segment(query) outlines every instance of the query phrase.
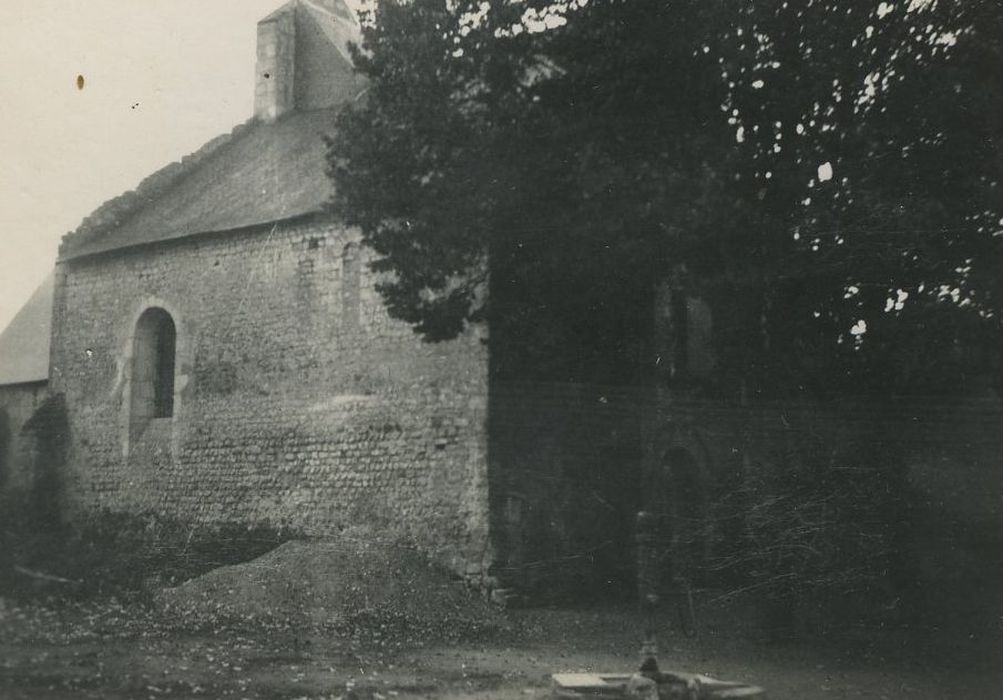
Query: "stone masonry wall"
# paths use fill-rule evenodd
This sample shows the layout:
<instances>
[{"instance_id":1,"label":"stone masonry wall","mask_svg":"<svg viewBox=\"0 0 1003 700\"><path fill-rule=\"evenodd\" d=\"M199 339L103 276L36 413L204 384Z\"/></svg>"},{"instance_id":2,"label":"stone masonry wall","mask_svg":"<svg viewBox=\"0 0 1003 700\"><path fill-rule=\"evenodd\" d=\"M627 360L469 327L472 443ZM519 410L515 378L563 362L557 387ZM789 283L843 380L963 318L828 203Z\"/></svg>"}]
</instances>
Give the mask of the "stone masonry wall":
<instances>
[{"instance_id":1,"label":"stone masonry wall","mask_svg":"<svg viewBox=\"0 0 1003 700\"><path fill-rule=\"evenodd\" d=\"M610 387L556 383L496 382L491 385L490 414L492 495L497 569L505 584L541 600L573 597L585 591L617 593L632 570L632 520L641 499L639 427L643 411L632 391Z\"/></svg>"},{"instance_id":2,"label":"stone masonry wall","mask_svg":"<svg viewBox=\"0 0 1003 700\"><path fill-rule=\"evenodd\" d=\"M23 433L24 427L44 401L47 395L47 381L0 386L0 498L8 497L18 498L28 493L33 486L34 442L33 436Z\"/></svg>"},{"instance_id":3,"label":"stone masonry wall","mask_svg":"<svg viewBox=\"0 0 1003 700\"><path fill-rule=\"evenodd\" d=\"M406 325L389 318L375 290L369 252L356 244L354 235L317 219L253 231L190 239L61 263L58 267L53 340L53 390L66 393L71 435L69 490L76 507L163 511L200 521L241 520L287 524L320 534L360 523L384 526L410 537L439 560L476 578L489 564L486 439L487 353L475 330L457 340L434 345L421 342ZM150 307L164 308L177 328L174 413L129 429L135 322Z\"/></svg>"},{"instance_id":4,"label":"stone masonry wall","mask_svg":"<svg viewBox=\"0 0 1003 700\"><path fill-rule=\"evenodd\" d=\"M935 529L944 522L998 532L1003 519L1003 398L985 395L949 402L907 398L881 407L865 400L823 404L809 401L751 402L665 393L660 406L649 390L633 387L496 383L492 385L490 418L493 508L497 570L507 584L536 595L577 593L590 585L598 590L627 587L632 583L634 519L637 510L664 511L671 500L702 524L695 554L709 559L726 553L744 537L750 485L761 487L775 469L812 469L820 453L825 462L852 474L862 454L882 454L892 439L903 460L901 473L893 463L887 467L888 485L903 490L886 494L889 508L902 507L897 496L925 523L912 534L926 574L933 578L960 570L956 560L980 556L981 541L963 542ZM673 478L677 466L693 476L681 482Z\"/></svg>"},{"instance_id":5,"label":"stone masonry wall","mask_svg":"<svg viewBox=\"0 0 1003 700\"><path fill-rule=\"evenodd\" d=\"M292 10L279 14L270 20L259 23L257 30L257 52L255 98L255 115L263 120L272 121L291 110L294 104L295 17Z\"/></svg>"}]
</instances>

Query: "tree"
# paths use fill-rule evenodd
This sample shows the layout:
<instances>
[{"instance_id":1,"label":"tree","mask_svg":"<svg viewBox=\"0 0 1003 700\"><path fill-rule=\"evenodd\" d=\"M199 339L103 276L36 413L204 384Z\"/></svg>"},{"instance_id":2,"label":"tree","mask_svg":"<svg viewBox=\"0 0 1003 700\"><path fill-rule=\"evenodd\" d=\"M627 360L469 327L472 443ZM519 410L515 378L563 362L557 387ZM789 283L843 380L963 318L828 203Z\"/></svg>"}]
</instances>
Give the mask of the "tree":
<instances>
[{"instance_id":1,"label":"tree","mask_svg":"<svg viewBox=\"0 0 1003 700\"><path fill-rule=\"evenodd\" d=\"M955 356L958 343L981 348L999 333L998 318L999 213L1001 77L998 3L921 2L860 4L811 2L752 9L749 24L758 31L736 53L753 52L757 57L736 69L750 79L737 81L728 103L747 162L756 164L746 182L745 202L761 201L754 214L762 232L756 266L763 277L760 306L774 310L765 324L769 355L791 369L792 377L819 390L869 392L882 397L896 392L939 391L954 385L973 358ZM769 362L746 354L745 362Z\"/></svg>"},{"instance_id":2,"label":"tree","mask_svg":"<svg viewBox=\"0 0 1003 700\"><path fill-rule=\"evenodd\" d=\"M638 382L647 378L652 288L670 276L715 301L722 376L770 391L890 393L952 388L973 357L959 350L999 339L999 256L1003 59L1000 6L988 0L978 1L710 3L645 0L502 3L384 0L376 4L355 61L371 85L366 101L343 112L329 156L341 214L382 257L376 268L389 274L381 289L390 311L431 341L454 337L466 323L490 315L500 371L558 378Z\"/></svg>"},{"instance_id":3,"label":"tree","mask_svg":"<svg viewBox=\"0 0 1003 700\"><path fill-rule=\"evenodd\" d=\"M371 83L367 99L343 112L328 153L340 213L378 253L387 308L431 342L453 337L468 323L489 319L493 377L646 385L658 383L659 352L653 320L659 285L670 284L678 295L703 297L714 311L716 380L695 389L732 403L741 398L866 398L870 424L839 457L853 470L829 470L833 449L806 433L774 447L780 452L803 437L806 444L773 466L774 511L793 517L761 528L767 553L792 545L806 580L851 582L861 561L881 568L876 536L893 552L904 549L903 458L896 427L897 397L963 395L987 381L1003 389L1003 274L1003 6L993 0L751 0L730 3L701 0L591 0L502 2L379 0L369 20L356 64ZM804 560L802 513L815 514L830 557ZM781 605L789 608L790 589L780 589Z\"/></svg>"},{"instance_id":4,"label":"tree","mask_svg":"<svg viewBox=\"0 0 1003 700\"><path fill-rule=\"evenodd\" d=\"M576 35L559 47L555 35L515 30L524 8L509 4L489 13L447 7L447 3L423 1L409 4L381 3L357 61L373 85L365 106L343 113L331 153L332 170L339 193L339 209L348 222L360 226L368 243L385 257L377 266L395 277L381 288L390 310L433 341L456 334L465 322L492 314L492 341L500 371L559 378L635 380L641 340L650 322L650 284L665 256L654 247L666 225L634 185L647 183L677 203L684 195L663 178L655 177L641 139L621 153L625 132L611 125L643 107L636 98L619 104L621 87L592 99L591 75L570 73L563 54L582 48ZM649 50L635 60L655 67L661 52L648 43ZM674 153L680 147L667 131L658 140ZM699 178L674 178L690 189L705 186ZM608 58L618 47L611 42L598 59ZM581 23L582 30L595 33L600 25ZM594 60L589 69L607 70L602 60ZM574 348L574 359L561 355L561 348ZM675 217L685 209L661 205ZM675 108L676 117L691 119L685 110ZM659 74L672 76L671 63ZM670 150L655 157L667 161Z\"/></svg>"}]
</instances>

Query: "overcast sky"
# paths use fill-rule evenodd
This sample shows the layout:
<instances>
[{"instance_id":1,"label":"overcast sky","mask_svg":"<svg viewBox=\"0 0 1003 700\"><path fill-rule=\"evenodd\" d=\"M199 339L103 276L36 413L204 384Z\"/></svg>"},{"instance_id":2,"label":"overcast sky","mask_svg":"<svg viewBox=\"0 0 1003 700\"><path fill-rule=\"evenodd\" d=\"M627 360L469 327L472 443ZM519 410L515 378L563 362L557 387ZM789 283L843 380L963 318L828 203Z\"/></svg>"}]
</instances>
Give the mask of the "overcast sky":
<instances>
[{"instance_id":1,"label":"overcast sky","mask_svg":"<svg viewBox=\"0 0 1003 700\"><path fill-rule=\"evenodd\" d=\"M143 177L199 148L204 142L246 120L253 112L256 21L283 4L283 0L1 0L0 21L0 169L0 330L6 325L52 267L60 238L106 200L135 187ZM77 88L77 75L84 76L84 89Z\"/></svg>"}]
</instances>

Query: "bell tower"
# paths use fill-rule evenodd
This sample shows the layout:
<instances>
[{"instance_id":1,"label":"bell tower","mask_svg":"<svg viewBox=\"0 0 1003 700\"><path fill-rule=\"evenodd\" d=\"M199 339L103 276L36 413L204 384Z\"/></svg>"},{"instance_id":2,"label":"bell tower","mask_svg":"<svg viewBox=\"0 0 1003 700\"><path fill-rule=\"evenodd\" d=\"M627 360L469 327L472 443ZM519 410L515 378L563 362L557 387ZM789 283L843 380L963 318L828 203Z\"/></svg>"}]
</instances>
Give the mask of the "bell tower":
<instances>
[{"instance_id":1,"label":"bell tower","mask_svg":"<svg viewBox=\"0 0 1003 700\"><path fill-rule=\"evenodd\" d=\"M355 74L348 45L361 43L360 27L354 13L342 0L292 0L258 22L255 103L255 116L264 121L273 121L290 112L330 108L356 97L364 87L362 78Z\"/></svg>"}]
</instances>

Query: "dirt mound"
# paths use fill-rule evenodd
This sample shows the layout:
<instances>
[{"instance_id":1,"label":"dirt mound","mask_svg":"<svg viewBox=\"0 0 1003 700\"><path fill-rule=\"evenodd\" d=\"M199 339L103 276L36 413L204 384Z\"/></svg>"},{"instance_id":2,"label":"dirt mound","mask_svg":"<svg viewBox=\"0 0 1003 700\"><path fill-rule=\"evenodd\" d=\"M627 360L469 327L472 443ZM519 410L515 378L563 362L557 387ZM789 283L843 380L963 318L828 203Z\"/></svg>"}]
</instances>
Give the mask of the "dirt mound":
<instances>
[{"instance_id":1,"label":"dirt mound","mask_svg":"<svg viewBox=\"0 0 1003 700\"><path fill-rule=\"evenodd\" d=\"M160 593L156 599L166 613L194 623L258 622L340 630L358 635L392 636L406 633L413 638L456 639L481 636L504 627L503 613L413 549L399 543L371 536L341 536L337 540L289 542L250 562L220 568Z\"/></svg>"}]
</instances>

